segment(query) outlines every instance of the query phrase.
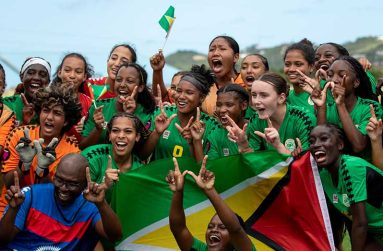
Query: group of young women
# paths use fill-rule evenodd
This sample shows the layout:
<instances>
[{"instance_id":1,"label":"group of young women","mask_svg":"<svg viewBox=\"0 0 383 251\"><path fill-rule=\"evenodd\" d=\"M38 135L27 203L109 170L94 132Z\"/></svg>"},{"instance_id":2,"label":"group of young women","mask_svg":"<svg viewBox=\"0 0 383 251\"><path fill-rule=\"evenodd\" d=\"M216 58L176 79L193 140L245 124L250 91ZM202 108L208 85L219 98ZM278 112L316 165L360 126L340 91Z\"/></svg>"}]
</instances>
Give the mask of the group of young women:
<instances>
[{"instance_id":1,"label":"group of young women","mask_svg":"<svg viewBox=\"0 0 383 251\"><path fill-rule=\"evenodd\" d=\"M161 50L150 59L153 72L153 88L148 88L148 75L145 69L137 63L136 53L131 46L124 44L114 46L107 61L107 77L92 79L93 68L80 53L70 53L65 56L53 76L51 88L71 92L70 100L52 92L50 102L44 106L38 105L40 89L49 86L51 66L42 58L28 58L20 70L21 83L15 96L3 98L1 103L0 132L0 145L4 160L2 172L7 189L12 184L14 166L7 166L7 161L16 157L33 166L45 177L54 173L48 153L55 153L56 141L77 142L79 148L65 148L64 152L80 151L89 160L91 179L99 183L117 181L119 176L138 168L145 168L145 164L162 158L191 157L203 162L200 175L179 172L177 161L174 159L175 170L168 175L167 180L174 193L170 213L170 223L171 229L181 249L212 250L255 250L240 224L240 220L225 204L214 189L214 174L205 169L206 159L223 158L230 155L272 149L280 153L298 156L300 151L310 150L319 167L322 181L328 202L348 217L334 217L334 235L337 247L341 249L344 226L348 226L353 250L382 247L383 221L379 218L383 211L382 205L383 195L378 188L382 184L382 107L377 101L376 82L370 73L340 45L333 43L322 44L314 50L312 43L305 39L288 47L284 55L284 76L271 72L267 59L259 54L251 54L244 57L237 73L236 65L240 60L238 43L230 36L218 36L211 41L208 52L209 69L204 65L192 67L190 71L180 72L174 75L170 88L166 88L162 75L165 59ZM211 201L217 212L209 224L208 230L217 225L227 233L207 234L206 245L193 238L186 226L182 206L183 177L187 174L192 175ZM30 130L35 138L47 138L42 143L45 167L41 167L32 153ZM333 200L334 193L340 197L346 195L350 199L341 205ZM0 66L0 90L5 88L5 70ZM36 171L24 165L20 169L20 175L26 175L29 170L34 175ZM64 108L73 100L72 113L68 113ZM29 179L28 184L39 183L44 179ZM103 244L108 249L113 249L113 245ZM11 137L16 134L21 136L16 139ZM58 120L63 114L64 120Z\"/></svg>"}]
</instances>

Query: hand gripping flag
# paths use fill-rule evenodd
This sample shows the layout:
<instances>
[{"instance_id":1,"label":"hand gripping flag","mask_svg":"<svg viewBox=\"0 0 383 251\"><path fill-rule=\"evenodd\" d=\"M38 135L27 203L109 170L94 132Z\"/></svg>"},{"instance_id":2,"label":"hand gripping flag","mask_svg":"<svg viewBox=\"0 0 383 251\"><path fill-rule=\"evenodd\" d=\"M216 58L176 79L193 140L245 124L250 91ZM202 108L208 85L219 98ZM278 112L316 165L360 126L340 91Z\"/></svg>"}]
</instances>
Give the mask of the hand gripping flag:
<instances>
[{"instance_id":1,"label":"hand gripping flag","mask_svg":"<svg viewBox=\"0 0 383 251\"><path fill-rule=\"evenodd\" d=\"M175 19L174 14L175 9L174 8L173 6L170 6L166 12L161 18L159 21L160 26L167 32L167 37L169 34L169 32Z\"/></svg>"},{"instance_id":2,"label":"hand gripping flag","mask_svg":"<svg viewBox=\"0 0 383 251\"><path fill-rule=\"evenodd\" d=\"M207 168L215 173L215 188L228 205L245 220L249 236L258 250L334 250L331 231L326 206L317 168L309 153L294 161L286 156L280 155L274 151L266 151L253 153L235 155L224 158L207 161ZM110 191L110 204L120 218L123 228L123 240L117 245L116 250L179 250L169 227L169 210L171 203L172 194L165 180L168 170L173 168L172 158L155 161L141 168L120 174L119 180ZM201 240L205 240L205 234L208 222L215 213L214 209L210 202L197 186L191 177L186 176L184 194L184 206L187 225L193 236ZM198 174L200 167L192 158L177 158L181 171L186 169Z\"/></svg>"}]
</instances>

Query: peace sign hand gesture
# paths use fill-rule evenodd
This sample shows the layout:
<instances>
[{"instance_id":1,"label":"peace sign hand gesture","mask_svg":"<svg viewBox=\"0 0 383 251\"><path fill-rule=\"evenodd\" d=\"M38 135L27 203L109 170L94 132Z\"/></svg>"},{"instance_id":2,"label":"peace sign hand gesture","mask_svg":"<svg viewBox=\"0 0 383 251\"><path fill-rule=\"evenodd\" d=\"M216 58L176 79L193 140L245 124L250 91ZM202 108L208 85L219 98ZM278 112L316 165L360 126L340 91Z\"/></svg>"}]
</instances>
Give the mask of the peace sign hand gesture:
<instances>
[{"instance_id":1,"label":"peace sign hand gesture","mask_svg":"<svg viewBox=\"0 0 383 251\"><path fill-rule=\"evenodd\" d=\"M187 172L187 170L185 170L182 174L180 171L178 163L175 157L173 157L174 168L174 172L173 170L169 170L169 172L167 176L166 175L166 180L169 185L169 188L172 190L170 191L176 192L183 191L184 185L184 178Z\"/></svg>"},{"instance_id":2,"label":"peace sign hand gesture","mask_svg":"<svg viewBox=\"0 0 383 251\"><path fill-rule=\"evenodd\" d=\"M22 100L23 106L23 111L22 109L23 117L23 125L25 125L29 124L32 119L35 115L35 112L34 105L28 102L28 101L24 94L23 93L20 95Z\"/></svg>"},{"instance_id":3,"label":"peace sign hand gesture","mask_svg":"<svg viewBox=\"0 0 383 251\"><path fill-rule=\"evenodd\" d=\"M161 112L160 113L155 119L154 121L155 123L155 131L160 135L168 128L171 122L177 115L178 114L173 114L169 117L166 115L162 101L161 95L159 93L159 107Z\"/></svg>"},{"instance_id":4,"label":"peace sign hand gesture","mask_svg":"<svg viewBox=\"0 0 383 251\"><path fill-rule=\"evenodd\" d=\"M86 167L86 171L87 187L84 191L83 194L85 199L96 204L98 203L102 203L104 200L105 196L105 192L106 186L103 184L100 185L95 182L91 181L89 167Z\"/></svg>"},{"instance_id":5,"label":"peace sign hand gesture","mask_svg":"<svg viewBox=\"0 0 383 251\"><path fill-rule=\"evenodd\" d=\"M187 171L187 173L193 177L197 184L201 189L206 191L211 189L214 188L215 177L214 173L206 169L206 164L208 156L206 154L203 160L200 171L197 177L192 171Z\"/></svg>"},{"instance_id":6,"label":"peace sign hand gesture","mask_svg":"<svg viewBox=\"0 0 383 251\"><path fill-rule=\"evenodd\" d=\"M40 177L46 176L49 172L49 167L56 159L56 154L55 149L58 143L58 138L54 137L48 145L44 149L42 146L44 142L44 139L40 138L39 140L34 140L34 145L37 152L37 163L36 174Z\"/></svg>"},{"instance_id":7,"label":"peace sign hand gesture","mask_svg":"<svg viewBox=\"0 0 383 251\"><path fill-rule=\"evenodd\" d=\"M175 123L175 125L177 129L183 138L189 142L187 143L191 143L192 139L191 128L191 126L193 122L194 117L192 116L191 116L186 126L185 127L181 127L178 123Z\"/></svg>"},{"instance_id":8,"label":"peace sign hand gesture","mask_svg":"<svg viewBox=\"0 0 383 251\"><path fill-rule=\"evenodd\" d=\"M30 137L29 130L26 126L24 129L24 137L20 138L15 148L19 155L21 163L22 162L23 163L22 170L24 172L29 170L33 160L37 152L36 149L31 144L32 140L31 142Z\"/></svg>"},{"instance_id":9,"label":"peace sign hand gesture","mask_svg":"<svg viewBox=\"0 0 383 251\"><path fill-rule=\"evenodd\" d=\"M313 79L309 77L299 70L297 69L298 74L300 75L299 78L300 81L299 86L306 92L310 94L311 94L313 90L318 88L319 86L319 82L317 79Z\"/></svg>"},{"instance_id":10,"label":"peace sign hand gesture","mask_svg":"<svg viewBox=\"0 0 383 251\"><path fill-rule=\"evenodd\" d=\"M123 109L125 112L134 113L134 112L136 109L137 105L136 100L138 92L138 86L135 86L130 96L125 97L121 96L119 98L119 102L122 103L123 107Z\"/></svg>"},{"instance_id":11,"label":"peace sign hand gesture","mask_svg":"<svg viewBox=\"0 0 383 251\"><path fill-rule=\"evenodd\" d=\"M24 194L21 192L19 183L19 179L17 171L14 171L14 185L11 186L10 189L8 189L5 195L5 199L6 199L8 203L11 208L18 208L23 202L25 198Z\"/></svg>"}]
</instances>

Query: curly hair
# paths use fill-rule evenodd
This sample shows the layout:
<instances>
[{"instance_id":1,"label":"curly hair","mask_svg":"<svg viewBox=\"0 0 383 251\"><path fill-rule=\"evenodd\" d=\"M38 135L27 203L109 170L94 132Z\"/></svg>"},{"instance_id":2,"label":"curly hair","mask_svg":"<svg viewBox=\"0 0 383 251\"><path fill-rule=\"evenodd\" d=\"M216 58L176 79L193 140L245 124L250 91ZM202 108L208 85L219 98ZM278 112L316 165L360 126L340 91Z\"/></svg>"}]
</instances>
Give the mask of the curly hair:
<instances>
[{"instance_id":1,"label":"curly hair","mask_svg":"<svg viewBox=\"0 0 383 251\"><path fill-rule=\"evenodd\" d=\"M190 71L184 74L181 79L189 82L195 86L201 93L202 95L206 96L208 95L210 91L210 87L214 84L214 76L210 70L203 64L201 66L197 65L193 65Z\"/></svg>"},{"instance_id":2,"label":"curly hair","mask_svg":"<svg viewBox=\"0 0 383 251\"><path fill-rule=\"evenodd\" d=\"M65 121L68 123L62 128L62 133L69 131L70 128L76 124L77 124L81 117L82 106L78 98L71 89L65 88L58 86L53 86L49 87L43 88L36 92L35 101L35 108L36 114L40 114L42 108L47 107L51 108L57 105L61 105L63 108L65 116Z\"/></svg>"}]
</instances>

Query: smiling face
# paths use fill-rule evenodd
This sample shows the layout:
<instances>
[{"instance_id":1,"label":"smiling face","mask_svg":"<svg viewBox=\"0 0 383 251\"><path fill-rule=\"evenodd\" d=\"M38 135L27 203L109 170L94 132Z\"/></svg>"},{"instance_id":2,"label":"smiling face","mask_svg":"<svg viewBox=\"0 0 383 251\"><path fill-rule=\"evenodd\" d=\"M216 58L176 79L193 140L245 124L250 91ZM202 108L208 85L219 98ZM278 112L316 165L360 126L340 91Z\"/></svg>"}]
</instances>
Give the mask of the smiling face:
<instances>
[{"instance_id":1,"label":"smiling face","mask_svg":"<svg viewBox=\"0 0 383 251\"><path fill-rule=\"evenodd\" d=\"M213 250L232 250L233 248L231 244L230 243L230 238L229 233L225 226L220 219L217 214L212 217L212 218L208 225L208 227L205 235L207 247L208 246L208 251Z\"/></svg>"},{"instance_id":2,"label":"smiling face","mask_svg":"<svg viewBox=\"0 0 383 251\"><path fill-rule=\"evenodd\" d=\"M351 94L355 94L355 88L359 87L360 81L356 78L356 74L355 72L347 61L343 60L336 60L330 67L328 71L327 72L328 79L326 80L334 82L336 85L340 85L342 82L343 77L345 77L345 87L346 91L345 96L347 97Z\"/></svg>"},{"instance_id":3,"label":"smiling face","mask_svg":"<svg viewBox=\"0 0 383 251\"><path fill-rule=\"evenodd\" d=\"M85 167L82 165L86 165L86 160L78 156L74 156L73 154L69 154L63 157L58 166L54 177L53 178L54 190L54 194L56 199L59 203L63 205L67 205L73 202L82 192L86 188Z\"/></svg>"},{"instance_id":4,"label":"smiling face","mask_svg":"<svg viewBox=\"0 0 383 251\"><path fill-rule=\"evenodd\" d=\"M299 70L306 75L310 75L311 71L313 68L313 66L309 65L308 61L305 58L303 53L299 50L290 50L286 55L284 62L284 73L287 77L290 83L294 85L299 85L299 76L300 76L297 71L297 69Z\"/></svg>"},{"instance_id":5,"label":"smiling face","mask_svg":"<svg viewBox=\"0 0 383 251\"><path fill-rule=\"evenodd\" d=\"M278 94L274 86L267 82L257 80L253 85L251 90L252 102L253 107L258 114L260 119L266 119L273 116L280 106L285 104L286 99L286 95L284 93Z\"/></svg>"},{"instance_id":6,"label":"smiling face","mask_svg":"<svg viewBox=\"0 0 383 251\"><path fill-rule=\"evenodd\" d=\"M327 126L323 125L319 125L312 130L309 137L310 151L317 163L319 167L323 167L325 168L334 166L337 162L339 158L344 145L338 138L336 131L332 130Z\"/></svg>"},{"instance_id":7,"label":"smiling face","mask_svg":"<svg viewBox=\"0 0 383 251\"><path fill-rule=\"evenodd\" d=\"M179 112L184 113L189 113L194 112L197 107L203 102L203 97L200 92L194 85L187 81L183 80L181 80L177 86L175 95L174 95L177 108L178 108Z\"/></svg>"},{"instance_id":8,"label":"smiling face","mask_svg":"<svg viewBox=\"0 0 383 251\"><path fill-rule=\"evenodd\" d=\"M77 57L71 56L73 57L68 57L63 61L62 66L58 73L58 77L61 79L62 83L63 84L77 91L82 83L86 80L86 75L85 62L81 59Z\"/></svg>"},{"instance_id":9,"label":"smiling face","mask_svg":"<svg viewBox=\"0 0 383 251\"><path fill-rule=\"evenodd\" d=\"M109 139L112 145L113 151L113 155L116 157L122 157L127 155L131 153L135 143L139 141L140 136L137 132L132 119L127 117L116 117L113 121L109 135Z\"/></svg>"},{"instance_id":10,"label":"smiling face","mask_svg":"<svg viewBox=\"0 0 383 251\"><path fill-rule=\"evenodd\" d=\"M127 48L123 46L117 46L112 52L107 62L107 69L108 77L113 80L115 80L119 66L123 63L127 63L132 62L132 55L131 51Z\"/></svg>"},{"instance_id":11,"label":"smiling face","mask_svg":"<svg viewBox=\"0 0 383 251\"><path fill-rule=\"evenodd\" d=\"M131 95L136 85L137 87L138 85L138 92L141 92L144 86L144 85L140 84L141 82L141 76L137 69L133 67L126 67L122 66L118 71L115 82L114 89L114 93L115 93L120 97L126 97Z\"/></svg>"},{"instance_id":12,"label":"smiling face","mask_svg":"<svg viewBox=\"0 0 383 251\"><path fill-rule=\"evenodd\" d=\"M248 55L243 61L241 67L240 74L241 72L241 77L246 85L246 89L250 92L251 91L251 87L255 80L261 75L266 72L265 66L262 61L258 56L254 55Z\"/></svg>"},{"instance_id":13,"label":"smiling face","mask_svg":"<svg viewBox=\"0 0 383 251\"><path fill-rule=\"evenodd\" d=\"M238 124L238 123L241 119L243 115L243 112L246 110L247 106L247 102L245 101L241 101L237 94L235 92L231 91L232 92L221 93L217 96L216 109L216 113L218 116L218 118L221 123L224 127L230 125L228 120L225 115L227 115L231 118Z\"/></svg>"},{"instance_id":14,"label":"smiling face","mask_svg":"<svg viewBox=\"0 0 383 251\"><path fill-rule=\"evenodd\" d=\"M315 63L314 65L316 70L320 69L320 68L326 71L328 70L330 66L334 61L334 60L340 56L339 53L335 47L329 44L324 44L320 46L316 49L315 56Z\"/></svg>"},{"instance_id":15,"label":"smiling face","mask_svg":"<svg viewBox=\"0 0 383 251\"><path fill-rule=\"evenodd\" d=\"M36 92L41 88L43 88L47 86L49 82L49 76L48 72L45 67L39 64L35 64L33 65L32 65L27 68L22 76L22 81L24 85L24 93L28 99L28 100L32 100L33 97L35 93Z\"/></svg>"},{"instance_id":16,"label":"smiling face","mask_svg":"<svg viewBox=\"0 0 383 251\"><path fill-rule=\"evenodd\" d=\"M63 106L59 104L48 106L43 106L40 113L40 137L44 139L46 143L49 143L52 139L54 137L60 137L63 128L67 123L65 119L65 114Z\"/></svg>"},{"instance_id":17,"label":"smiling face","mask_svg":"<svg viewBox=\"0 0 383 251\"><path fill-rule=\"evenodd\" d=\"M239 54L234 52L227 41L223 37L219 37L212 41L209 47L208 58L208 62L211 69L217 78L222 78L231 74L233 70L235 64L239 58Z\"/></svg>"}]
</instances>

